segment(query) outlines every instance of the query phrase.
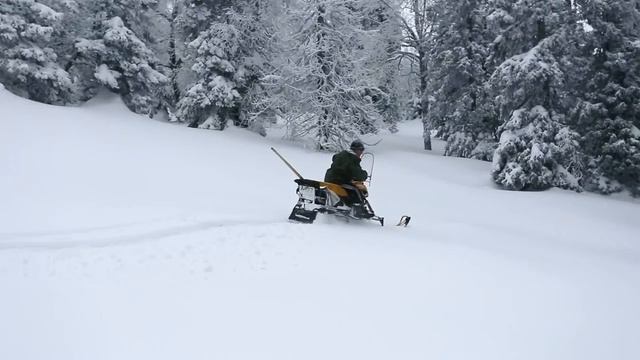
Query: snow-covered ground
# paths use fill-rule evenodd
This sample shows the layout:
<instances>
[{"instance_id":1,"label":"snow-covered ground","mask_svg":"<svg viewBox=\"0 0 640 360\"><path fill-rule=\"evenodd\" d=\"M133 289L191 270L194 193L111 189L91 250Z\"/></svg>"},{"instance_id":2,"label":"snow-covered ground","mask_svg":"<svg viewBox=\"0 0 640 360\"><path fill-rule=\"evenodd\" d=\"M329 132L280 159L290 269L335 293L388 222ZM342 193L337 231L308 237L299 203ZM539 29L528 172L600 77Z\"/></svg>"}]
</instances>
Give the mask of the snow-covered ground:
<instances>
[{"instance_id":1,"label":"snow-covered ground","mask_svg":"<svg viewBox=\"0 0 640 360\"><path fill-rule=\"evenodd\" d=\"M392 222L405 213L414 217L409 228L401 228L322 217L313 225L291 224L286 219L296 199L293 175L268 148L276 146L307 178L322 178L332 155L303 149L272 135L266 139L234 127L222 132L196 130L141 117L128 112L116 97L105 95L80 108L53 107L29 102L0 89L0 359L136 359L319 359L463 359L599 359L640 359L640 202L623 196L609 197L556 190L541 192L508 192L495 189L488 176L490 163L450 158L421 151L420 124L409 123L371 150L377 155L370 200L378 213Z\"/></svg>"}]
</instances>

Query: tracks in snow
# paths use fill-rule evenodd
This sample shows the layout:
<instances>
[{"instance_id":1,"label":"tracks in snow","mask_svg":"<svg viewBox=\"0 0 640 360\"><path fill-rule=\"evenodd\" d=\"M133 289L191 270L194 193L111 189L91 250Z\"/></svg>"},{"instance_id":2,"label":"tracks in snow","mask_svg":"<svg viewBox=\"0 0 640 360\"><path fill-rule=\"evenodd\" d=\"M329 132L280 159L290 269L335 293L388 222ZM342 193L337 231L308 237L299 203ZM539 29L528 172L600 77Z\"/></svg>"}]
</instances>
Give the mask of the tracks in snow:
<instances>
[{"instance_id":1,"label":"tracks in snow","mask_svg":"<svg viewBox=\"0 0 640 360\"><path fill-rule=\"evenodd\" d=\"M26 249L43 250L52 250L76 248L96 248L140 243L219 228L226 228L252 226L262 226L282 223L286 225L287 221L267 220L258 220L218 219L214 220L208 219L190 220L185 219L181 220L170 220L141 223L132 223L88 228L84 228L46 232L0 233L0 250Z\"/></svg>"}]
</instances>

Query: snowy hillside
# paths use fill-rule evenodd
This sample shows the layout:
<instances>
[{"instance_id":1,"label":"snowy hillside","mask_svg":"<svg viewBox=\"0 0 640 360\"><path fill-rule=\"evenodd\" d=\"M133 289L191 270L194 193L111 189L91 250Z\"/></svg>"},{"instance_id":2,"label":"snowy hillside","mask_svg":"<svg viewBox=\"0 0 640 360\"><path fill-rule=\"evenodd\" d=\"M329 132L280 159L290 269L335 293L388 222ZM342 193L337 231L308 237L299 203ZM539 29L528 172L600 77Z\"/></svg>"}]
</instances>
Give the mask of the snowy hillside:
<instances>
[{"instance_id":1,"label":"snowy hillside","mask_svg":"<svg viewBox=\"0 0 640 360\"><path fill-rule=\"evenodd\" d=\"M293 175L268 148L274 145L308 178L322 178L332 154L305 150L274 135L266 138L233 127L223 132L197 130L156 121L130 113L116 96L104 95L79 108L54 107L31 102L0 91L0 359L136 359L305 359L405 359L581 359L639 359L640 351L640 203L636 200L554 190L543 192L509 192L496 189L488 177L490 163L445 157L422 151L421 124L405 124L371 150L376 156L370 200L378 213L392 221L405 213L414 217L408 229L321 217L312 225L290 224L286 219L296 199Z\"/></svg>"}]
</instances>

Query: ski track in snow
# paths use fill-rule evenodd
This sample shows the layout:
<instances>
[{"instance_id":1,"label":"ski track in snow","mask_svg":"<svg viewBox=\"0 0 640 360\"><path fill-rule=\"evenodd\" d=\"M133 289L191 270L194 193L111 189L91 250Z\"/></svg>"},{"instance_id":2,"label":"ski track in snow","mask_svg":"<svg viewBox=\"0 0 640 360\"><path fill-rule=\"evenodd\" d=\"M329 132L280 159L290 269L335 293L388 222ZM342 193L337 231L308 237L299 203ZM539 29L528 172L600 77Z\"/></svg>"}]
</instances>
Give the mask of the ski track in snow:
<instances>
[{"instance_id":1,"label":"ski track in snow","mask_svg":"<svg viewBox=\"0 0 640 360\"><path fill-rule=\"evenodd\" d=\"M283 221L256 220L252 221L242 220L208 220L206 221L184 222L166 226L155 225L149 228L150 224L140 223L108 226L84 229L46 232L0 234L0 250L25 249L56 250L72 248L95 248L142 243L165 238L210 230L214 228L224 228L243 227L249 225L257 226L284 223Z\"/></svg>"},{"instance_id":2,"label":"ski track in snow","mask_svg":"<svg viewBox=\"0 0 640 360\"><path fill-rule=\"evenodd\" d=\"M82 234L81 233L87 234L106 230L121 229L138 225L143 224L142 222L131 222L129 223L121 223L110 225L90 227L81 227L73 229L68 229L44 231L38 231L12 232L0 233L0 242L9 239L41 237L48 237L56 235Z\"/></svg>"}]
</instances>

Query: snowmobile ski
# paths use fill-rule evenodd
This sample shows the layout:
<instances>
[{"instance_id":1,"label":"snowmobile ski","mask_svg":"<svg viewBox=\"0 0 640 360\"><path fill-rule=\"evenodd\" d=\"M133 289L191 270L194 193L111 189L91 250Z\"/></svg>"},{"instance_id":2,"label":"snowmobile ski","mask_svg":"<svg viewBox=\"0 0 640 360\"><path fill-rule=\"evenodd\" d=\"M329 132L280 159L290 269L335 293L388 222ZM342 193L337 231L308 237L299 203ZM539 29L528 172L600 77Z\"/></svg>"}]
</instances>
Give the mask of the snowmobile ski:
<instances>
[{"instance_id":1,"label":"snowmobile ski","mask_svg":"<svg viewBox=\"0 0 640 360\"><path fill-rule=\"evenodd\" d=\"M407 227L411 219L411 217L406 215L403 215L400 219L397 225L395 226L402 226Z\"/></svg>"}]
</instances>

